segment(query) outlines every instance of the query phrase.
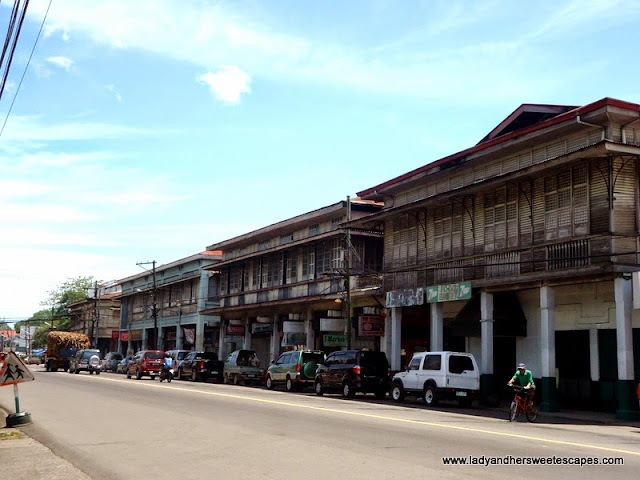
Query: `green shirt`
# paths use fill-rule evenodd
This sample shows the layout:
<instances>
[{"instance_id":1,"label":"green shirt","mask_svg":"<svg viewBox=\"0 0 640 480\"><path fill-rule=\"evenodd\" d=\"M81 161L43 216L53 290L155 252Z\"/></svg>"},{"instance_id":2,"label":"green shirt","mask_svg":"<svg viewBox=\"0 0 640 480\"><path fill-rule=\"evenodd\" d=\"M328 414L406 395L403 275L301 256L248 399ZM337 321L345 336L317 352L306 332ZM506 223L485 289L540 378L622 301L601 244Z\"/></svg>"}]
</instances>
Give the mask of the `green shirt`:
<instances>
[{"instance_id":1,"label":"green shirt","mask_svg":"<svg viewBox=\"0 0 640 480\"><path fill-rule=\"evenodd\" d=\"M532 372L529 370L525 370L524 374L520 374L520 370L517 370L513 377L514 382L517 381L522 387L527 386L530 382L532 388L535 388L535 384L533 380Z\"/></svg>"}]
</instances>

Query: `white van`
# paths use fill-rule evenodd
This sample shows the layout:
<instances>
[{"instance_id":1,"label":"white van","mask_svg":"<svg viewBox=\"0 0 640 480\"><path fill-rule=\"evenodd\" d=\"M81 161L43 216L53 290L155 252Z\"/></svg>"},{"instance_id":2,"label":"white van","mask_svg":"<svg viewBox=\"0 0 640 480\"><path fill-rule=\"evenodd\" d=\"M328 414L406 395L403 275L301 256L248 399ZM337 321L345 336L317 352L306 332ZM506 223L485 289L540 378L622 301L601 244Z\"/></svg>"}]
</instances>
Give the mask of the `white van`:
<instances>
[{"instance_id":1,"label":"white van","mask_svg":"<svg viewBox=\"0 0 640 480\"><path fill-rule=\"evenodd\" d=\"M396 402L402 402L405 396L412 395L423 399L428 406L433 406L441 399L457 399L462 406L470 406L474 399L478 396L480 388L480 373L474 356L469 353L444 351L446 352L422 352L414 354L406 370L395 374L391 381L391 397Z\"/></svg>"}]
</instances>

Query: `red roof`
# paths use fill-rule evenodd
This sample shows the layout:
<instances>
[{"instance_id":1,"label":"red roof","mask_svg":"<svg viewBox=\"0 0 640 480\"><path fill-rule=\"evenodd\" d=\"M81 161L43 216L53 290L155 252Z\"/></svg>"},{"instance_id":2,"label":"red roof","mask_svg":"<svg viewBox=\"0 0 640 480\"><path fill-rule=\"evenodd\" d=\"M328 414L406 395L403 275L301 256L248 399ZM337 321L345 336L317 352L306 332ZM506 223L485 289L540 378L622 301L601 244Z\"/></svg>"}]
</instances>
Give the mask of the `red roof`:
<instances>
[{"instance_id":1,"label":"red roof","mask_svg":"<svg viewBox=\"0 0 640 480\"><path fill-rule=\"evenodd\" d=\"M16 331L12 330L0 330L0 335L2 335L8 338L8 337L12 337L17 335Z\"/></svg>"},{"instance_id":2,"label":"red roof","mask_svg":"<svg viewBox=\"0 0 640 480\"><path fill-rule=\"evenodd\" d=\"M363 197L370 195L381 189L387 188L410 178L416 175L427 172L430 170L471 154L478 152L520 136L548 127L585 114L593 111L605 106L617 107L640 112L640 105L607 97L584 106L580 107L574 109L537 124L499 136L478 144L472 147L440 159L373 187L357 193L358 196Z\"/></svg>"}]
</instances>

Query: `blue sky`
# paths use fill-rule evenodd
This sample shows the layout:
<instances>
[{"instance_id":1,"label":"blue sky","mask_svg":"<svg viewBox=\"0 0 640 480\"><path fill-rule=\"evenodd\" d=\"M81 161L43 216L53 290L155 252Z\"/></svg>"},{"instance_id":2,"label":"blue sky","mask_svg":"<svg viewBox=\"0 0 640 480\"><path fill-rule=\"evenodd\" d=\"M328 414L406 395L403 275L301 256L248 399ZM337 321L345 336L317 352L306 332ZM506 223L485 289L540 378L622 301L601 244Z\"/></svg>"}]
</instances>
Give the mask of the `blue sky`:
<instances>
[{"instance_id":1,"label":"blue sky","mask_svg":"<svg viewBox=\"0 0 640 480\"><path fill-rule=\"evenodd\" d=\"M418 167L471 146L522 103L586 104L607 96L640 103L638 50L640 3L615 1L352 1L237 1L54 0L11 113L7 115L49 2L34 0L30 5L0 107L0 121L8 120L0 140L0 317L14 320L32 315L50 291L68 278L86 275L108 281L142 272L135 262L150 260L167 263L201 251L208 245L328 205ZM0 7L0 24L6 33L10 8L5 1Z\"/></svg>"}]
</instances>

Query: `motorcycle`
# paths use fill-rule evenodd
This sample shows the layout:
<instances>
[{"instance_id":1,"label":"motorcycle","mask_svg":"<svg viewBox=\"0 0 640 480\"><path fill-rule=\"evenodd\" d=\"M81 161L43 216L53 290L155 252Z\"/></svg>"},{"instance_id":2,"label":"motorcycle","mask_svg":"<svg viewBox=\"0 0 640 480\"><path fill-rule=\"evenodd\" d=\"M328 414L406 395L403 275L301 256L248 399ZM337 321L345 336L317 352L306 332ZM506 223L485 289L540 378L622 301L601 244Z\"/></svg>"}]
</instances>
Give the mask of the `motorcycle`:
<instances>
[{"instance_id":1,"label":"motorcycle","mask_svg":"<svg viewBox=\"0 0 640 480\"><path fill-rule=\"evenodd\" d=\"M162 368L162 369L159 376L160 382L161 382L166 379L168 383L170 383L174 376L174 370L173 368L167 369Z\"/></svg>"}]
</instances>

